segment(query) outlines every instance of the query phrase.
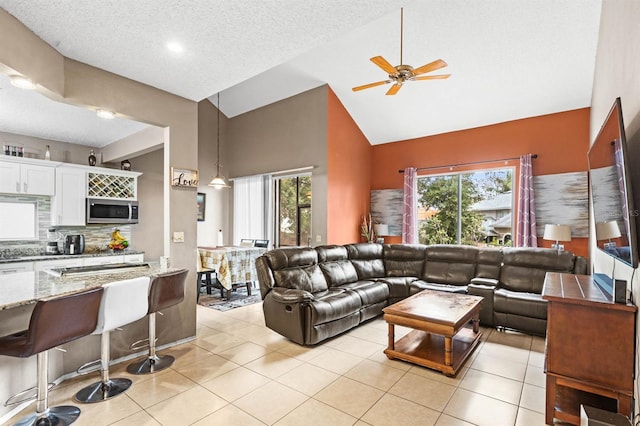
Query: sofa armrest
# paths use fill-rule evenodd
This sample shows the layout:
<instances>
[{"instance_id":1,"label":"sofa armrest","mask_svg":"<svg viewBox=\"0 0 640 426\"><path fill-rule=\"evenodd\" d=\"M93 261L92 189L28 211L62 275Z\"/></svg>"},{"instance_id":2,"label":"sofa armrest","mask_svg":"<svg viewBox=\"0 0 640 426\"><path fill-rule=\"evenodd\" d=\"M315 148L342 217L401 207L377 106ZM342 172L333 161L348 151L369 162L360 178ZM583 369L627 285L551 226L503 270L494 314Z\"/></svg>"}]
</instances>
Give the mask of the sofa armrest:
<instances>
[{"instance_id":1,"label":"sofa armrest","mask_svg":"<svg viewBox=\"0 0 640 426\"><path fill-rule=\"evenodd\" d=\"M275 302L286 304L306 302L314 300L313 294L304 290L296 289L292 289L277 287L271 288L271 296Z\"/></svg>"},{"instance_id":2,"label":"sofa armrest","mask_svg":"<svg viewBox=\"0 0 640 426\"><path fill-rule=\"evenodd\" d=\"M492 281L496 283L482 284L475 282L470 283L467 288L468 290L468 294L473 295L480 296L484 299L480 309L480 324L483 326L493 327L495 323L494 320L494 291L496 288L497 280L485 279L480 280Z\"/></svg>"},{"instance_id":3,"label":"sofa armrest","mask_svg":"<svg viewBox=\"0 0 640 426\"><path fill-rule=\"evenodd\" d=\"M498 285L499 281L495 279L487 278L481 278L477 277L472 279L471 280L471 284L474 284L482 286L495 287Z\"/></svg>"}]
</instances>

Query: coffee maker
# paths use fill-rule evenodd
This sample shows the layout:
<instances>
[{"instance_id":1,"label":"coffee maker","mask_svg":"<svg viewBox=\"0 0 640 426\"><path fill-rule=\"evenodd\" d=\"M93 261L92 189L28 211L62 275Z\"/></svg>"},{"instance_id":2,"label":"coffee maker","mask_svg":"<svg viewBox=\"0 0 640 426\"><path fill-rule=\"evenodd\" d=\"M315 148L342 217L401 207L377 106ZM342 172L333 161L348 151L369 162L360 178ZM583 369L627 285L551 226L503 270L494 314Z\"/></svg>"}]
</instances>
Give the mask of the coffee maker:
<instances>
[{"instance_id":1,"label":"coffee maker","mask_svg":"<svg viewBox=\"0 0 640 426\"><path fill-rule=\"evenodd\" d=\"M85 244L84 235L80 234L70 234L65 237L64 244L64 254L72 255L81 254L84 252Z\"/></svg>"}]
</instances>

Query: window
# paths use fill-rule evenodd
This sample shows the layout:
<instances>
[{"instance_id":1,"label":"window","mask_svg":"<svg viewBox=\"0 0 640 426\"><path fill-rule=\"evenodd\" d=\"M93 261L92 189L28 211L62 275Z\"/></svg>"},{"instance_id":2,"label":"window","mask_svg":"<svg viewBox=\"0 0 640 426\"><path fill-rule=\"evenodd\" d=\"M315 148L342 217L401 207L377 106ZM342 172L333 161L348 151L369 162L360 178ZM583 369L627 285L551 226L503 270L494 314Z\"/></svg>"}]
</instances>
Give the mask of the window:
<instances>
[{"instance_id":1,"label":"window","mask_svg":"<svg viewBox=\"0 0 640 426\"><path fill-rule=\"evenodd\" d=\"M311 175L299 175L297 176L282 177L275 180L276 190L276 213L277 246L291 246L310 245L311 231Z\"/></svg>"},{"instance_id":2,"label":"window","mask_svg":"<svg viewBox=\"0 0 640 426\"><path fill-rule=\"evenodd\" d=\"M0 202L0 210L3 214L0 214L0 240L38 240L37 229L37 210L35 202L3 202Z\"/></svg>"},{"instance_id":3,"label":"window","mask_svg":"<svg viewBox=\"0 0 640 426\"><path fill-rule=\"evenodd\" d=\"M417 181L418 223L419 243L424 244L461 244L482 246L483 245L511 245L513 198L512 194L513 168L483 170L443 175L419 176Z\"/></svg>"}]
</instances>

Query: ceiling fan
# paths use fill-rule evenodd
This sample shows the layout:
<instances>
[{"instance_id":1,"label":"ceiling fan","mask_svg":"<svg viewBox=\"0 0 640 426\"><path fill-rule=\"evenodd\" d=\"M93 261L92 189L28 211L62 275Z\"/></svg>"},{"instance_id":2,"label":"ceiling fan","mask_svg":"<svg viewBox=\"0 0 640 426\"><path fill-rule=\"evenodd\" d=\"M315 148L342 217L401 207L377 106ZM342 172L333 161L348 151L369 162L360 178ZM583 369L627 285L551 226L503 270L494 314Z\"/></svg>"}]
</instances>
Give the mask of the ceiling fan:
<instances>
[{"instance_id":1,"label":"ceiling fan","mask_svg":"<svg viewBox=\"0 0 640 426\"><path fill-rule=\"evenodd\" d=\"M395 95L400 89L404 83L408 81L423 80L444 79L448 78L450 74L424 76L423 74L446 67L447 63L443 60L439 59L424 65L417 68L402 63L403 41L403 8L401 8L400 35L400 65L394 66L381 56L376 56L369 59L388 74L389 79L363 85L351 88L354 92L386 84L390 83L394 83L385 94L388 95Z\"/></svg>"}]
</instances>

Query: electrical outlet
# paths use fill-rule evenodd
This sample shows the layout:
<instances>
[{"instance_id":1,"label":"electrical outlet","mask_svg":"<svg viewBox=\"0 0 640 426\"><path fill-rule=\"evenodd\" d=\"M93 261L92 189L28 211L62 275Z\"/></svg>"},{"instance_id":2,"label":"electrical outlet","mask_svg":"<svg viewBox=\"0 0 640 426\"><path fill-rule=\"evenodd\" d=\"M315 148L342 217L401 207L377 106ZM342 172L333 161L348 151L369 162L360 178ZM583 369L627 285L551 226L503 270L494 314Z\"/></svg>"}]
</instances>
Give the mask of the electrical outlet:
<instances>
[{"instance_id":1,"label":"electrical outlet","mask_svg":"<svg viewBox=\"0 0 640 426\"><path fill-rule=\"evenodd\" d=\"M173 232L172 241L176 243L184 243L184 232Z\"/></svg>"},{"instance_id":2,"label":"electrical outlet","mask_svg":"<svg viewBox=\"0 0 640 426\"><path fill-rule=\"evenodd\" d=\"M316 242L321 242L322 240L322 239L321 235L316 235Z\"/></svg>"}]
</instances>

